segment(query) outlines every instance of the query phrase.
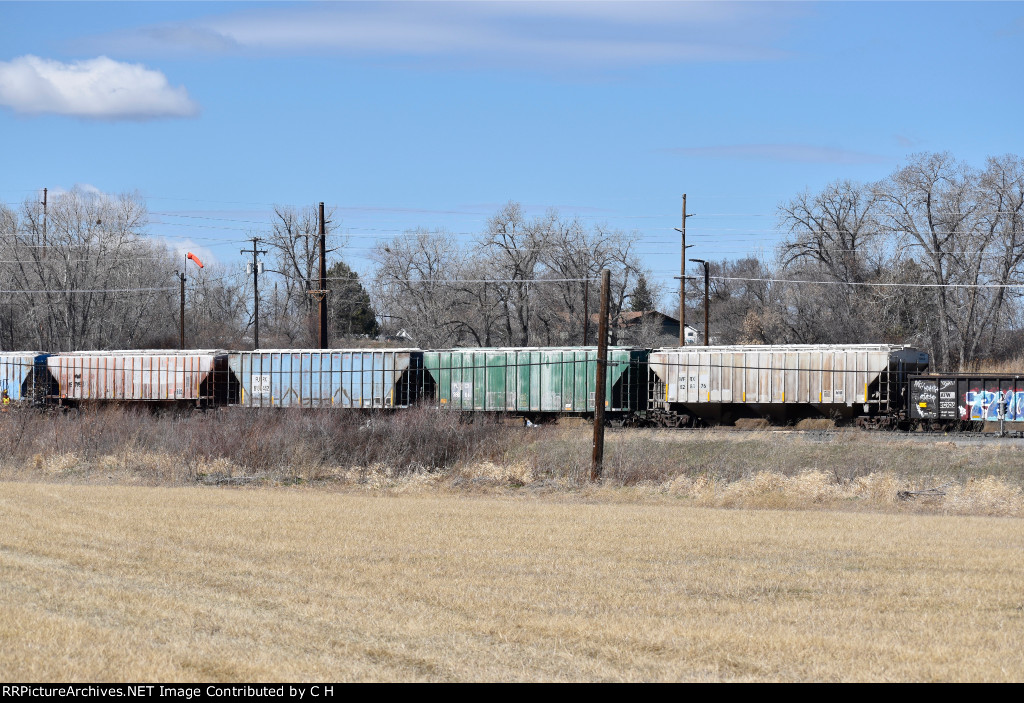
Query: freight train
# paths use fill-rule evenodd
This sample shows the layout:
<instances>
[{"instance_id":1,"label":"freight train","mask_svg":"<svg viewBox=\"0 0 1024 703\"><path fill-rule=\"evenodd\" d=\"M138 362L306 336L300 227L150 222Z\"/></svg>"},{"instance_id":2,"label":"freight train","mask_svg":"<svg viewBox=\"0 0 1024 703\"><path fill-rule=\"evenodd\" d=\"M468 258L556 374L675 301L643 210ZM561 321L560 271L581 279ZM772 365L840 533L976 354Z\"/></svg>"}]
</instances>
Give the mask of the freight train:
<instances>
[{"instance_id":1,"label":"freight train","mask_svg":"<svg viewBox=\"0 0 1024 703\"><path fill-rule=\"evenodd\" d=\"M0 352L0 391L4 404L74 406L98 402L210 408L332 408L340 410L399 410L422 404L465 413L501 413L541 423L566 416L592 417L595 409L597 350L594 346L557 348L387 349L273 349L250 351L204 350L173 351L161 350L76 352L70 353ZM1024 384L1011 376L926 375L929 355L912 347L896 345L743 345L661 348L610 347L607 356L605 414L612 424L680 427L732 423L741 418L765 418L784 424L820 416L864 427L949 429L967 427L997 418L1024 423Z\"/></svg>"}]
</instances>

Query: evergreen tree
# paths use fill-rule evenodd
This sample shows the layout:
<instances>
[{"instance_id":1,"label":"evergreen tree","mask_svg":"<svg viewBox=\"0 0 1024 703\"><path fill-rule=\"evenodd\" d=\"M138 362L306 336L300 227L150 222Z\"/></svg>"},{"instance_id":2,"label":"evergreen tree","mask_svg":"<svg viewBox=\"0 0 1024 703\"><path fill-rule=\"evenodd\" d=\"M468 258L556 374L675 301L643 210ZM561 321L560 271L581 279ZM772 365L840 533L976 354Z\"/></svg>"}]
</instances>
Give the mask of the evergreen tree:
<instances>
[{"instance_id":1,"label":"evergreen tree","mask_svg":"<svg viewBox=\"0 0 1024 703\"><path fill-rule=\"evenodd\" d=\"M638 279L636 286L630 295L630 309L635 312L642 312L654 310L655 305L652 292L649 288L645 275L641 273Z\"/></svg>"},{"instance_id":2,"label":"evergreen tree","mask_svg":"<svg viewBox=\"0 0 1024 703\"><path fill-rule=\"evenodd\" d=\"M378 325L375 312L372 307L369 295L359 280L358 274L342 261L338 261L330 266L327 272L330 293L327 297L328 303L328 314L331 321L333 337L347 337L359 335L374 336L378 333Z\"/></svg>"}]
</instances>

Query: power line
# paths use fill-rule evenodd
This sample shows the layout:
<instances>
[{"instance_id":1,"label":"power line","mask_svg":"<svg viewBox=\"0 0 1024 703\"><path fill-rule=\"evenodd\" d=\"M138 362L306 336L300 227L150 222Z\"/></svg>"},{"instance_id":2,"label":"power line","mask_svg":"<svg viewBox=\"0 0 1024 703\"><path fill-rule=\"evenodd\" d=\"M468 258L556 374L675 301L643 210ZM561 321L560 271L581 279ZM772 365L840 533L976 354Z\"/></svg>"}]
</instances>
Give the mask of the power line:
<instances>
[{"instance_id":1,"label":"power line","mask_svg":"<svg viewBox=\"0 0 1024 703\"><path fill-rule=\"evenodd\" d=\"M105 256L97 253L97 257L86 259L57 259L57 263L92 263L96 262L97 258L101 258L104 262L113 261L128 261L151 260L165 260L171 258L170 254L155 256L136 256L114 257ZM19 263L24 264L35 263L30 260L19 260L0 260L0 263ZM47 249L54 251L52 246Z\"/></svg>"},{"instance_id":2,"label":"power line","mask_svg":"<svg viewBox=\"0 0 1024 703\"><path fill-rule=\"evenodd\" d=\"M387 282L426 283L451 284L476 283L512 283L523 284L552 283L579 282L595 282L600 280L600 278L556 278L534 279L407 279L389 278L383 279ZM326 280L354 280L350 278L340 277L329 278Z\"/></svg>"},{"instance_id":3,"label":"power line","mask_svg":"<svg viewBox=\"0 0 1024 703\"><path fill-rule=\"evenodd\" d=\"M997 289L1024 288L1024 283L1008 284L969 284L949 283L945 284L931 283L885 282L853 282L831 281L802 280L770 278L710 276L712 280L781 283L828 285L875 287L909 287L932 288L993 288Z\"/></svg>"},{"instance_id":4,"label":"power line","mask_svg":"<svg viewBox=\"0 0 1024 703\"><path fill-rule=\"evenodd\" d=\"M273 221L257 221L228 218L172 213L153 211L148 212L151 215L193 219L197 219L217 221L224 221L264 225L272 225Z\"/></svg>"},{"instance_id":5,"label":"power line","mask_svg":"<svg viewBox=\"0 0 1024 703\"><path fill-rule=\"evenodd\" d=\"M30 290L0 290L0 294L85 294L108 293L126 293L177 290L173 285L168 287L121 288L119 289L74 289L40 290L36 289Z\"/></svg>"}]
</instances>

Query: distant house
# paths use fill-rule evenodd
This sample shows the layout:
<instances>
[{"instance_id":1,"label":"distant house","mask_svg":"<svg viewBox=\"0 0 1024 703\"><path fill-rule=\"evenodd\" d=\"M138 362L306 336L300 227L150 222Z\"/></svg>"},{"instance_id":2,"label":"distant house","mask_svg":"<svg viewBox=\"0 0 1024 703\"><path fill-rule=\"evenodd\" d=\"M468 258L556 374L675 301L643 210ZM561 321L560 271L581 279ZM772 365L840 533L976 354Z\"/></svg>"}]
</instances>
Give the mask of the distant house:
<instances>
[{"instance_id":1,"label":"distant house","mask_svg":"<svg viewBox=\"0 0 1024 703\"><path fill-rule=\"evenodd\" d=\"M667 345L678 344L679 334L679 319L655 310L641 312L627 311L620 313L612 323L612 334L617 342ZM685 344L701 344L703 340L702 333L689 325L685 325ZM595 314L590 317L595 328L599 322L599 315Z\"/></svg>"},{"instance_id":2,"label":"distant house","mask_svg":"<svg viewBox=\"0 0 1024 703\"><path fill-rule=\"evenodd\" d=\"M653 310L641 312L625 311L620 313L615 323L616 329L621 332L646 327L654 331L660 336L671 336L678 339L679 333L679 320L658 311Z\"/></svg>"}]
</instances>

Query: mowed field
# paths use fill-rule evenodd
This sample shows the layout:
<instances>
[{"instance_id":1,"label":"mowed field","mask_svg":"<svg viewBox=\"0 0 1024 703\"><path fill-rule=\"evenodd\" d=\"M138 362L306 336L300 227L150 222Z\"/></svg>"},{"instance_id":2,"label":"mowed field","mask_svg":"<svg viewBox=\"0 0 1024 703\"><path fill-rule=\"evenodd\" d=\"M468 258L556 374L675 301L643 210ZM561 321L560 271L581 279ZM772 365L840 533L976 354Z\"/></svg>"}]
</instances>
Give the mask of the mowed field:
<instances>
[{"instance_id":1,"label":"mowed field","mask_svg":"<svg viewBox=\"0 0 1024 703\"><path fill-rule=\"evenodd\" d=\"M283 488L139 487L2 482L0 486L0 667L4 681L173 680L628 680L1024 680L1024 522L1021 518L702 508L684 504L591 502L569 496L372 495Z\"/></svg>"}]
</instances>

